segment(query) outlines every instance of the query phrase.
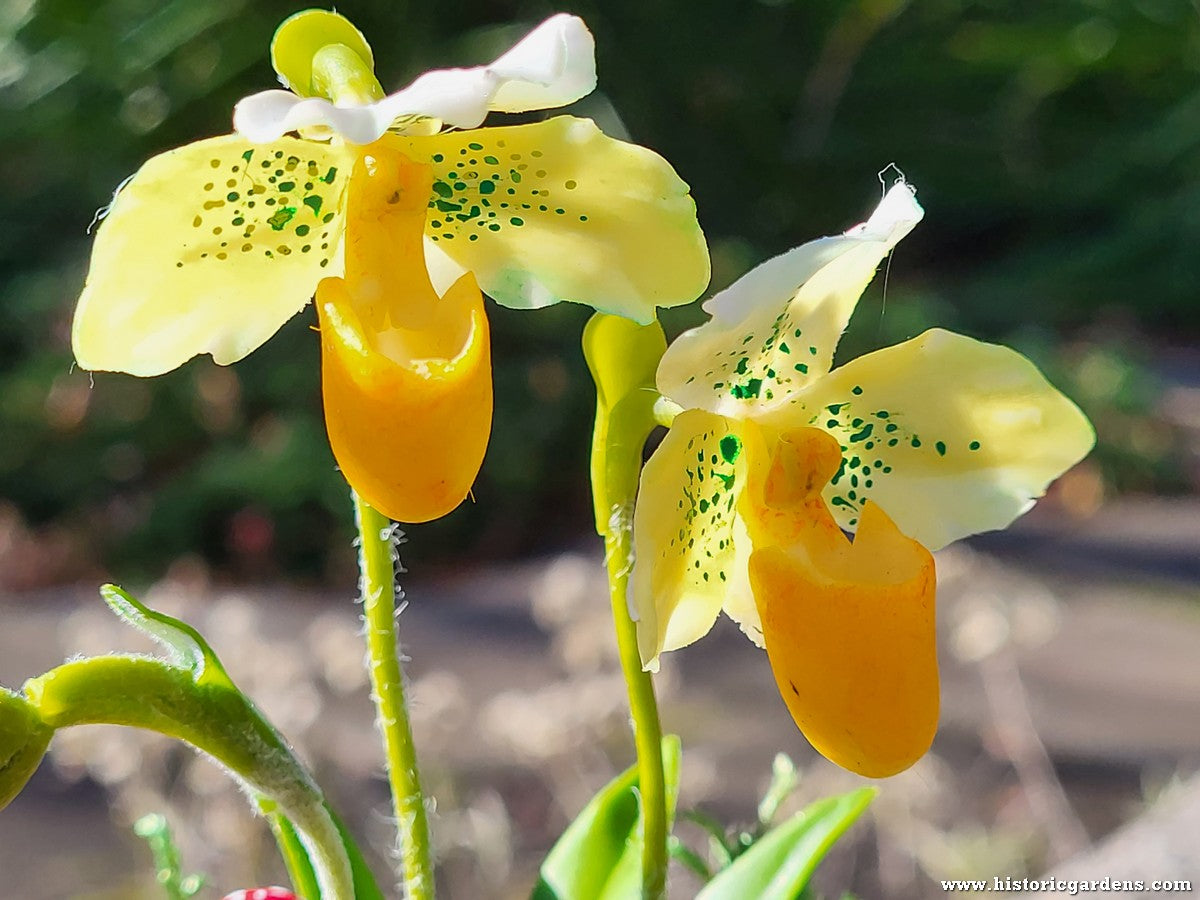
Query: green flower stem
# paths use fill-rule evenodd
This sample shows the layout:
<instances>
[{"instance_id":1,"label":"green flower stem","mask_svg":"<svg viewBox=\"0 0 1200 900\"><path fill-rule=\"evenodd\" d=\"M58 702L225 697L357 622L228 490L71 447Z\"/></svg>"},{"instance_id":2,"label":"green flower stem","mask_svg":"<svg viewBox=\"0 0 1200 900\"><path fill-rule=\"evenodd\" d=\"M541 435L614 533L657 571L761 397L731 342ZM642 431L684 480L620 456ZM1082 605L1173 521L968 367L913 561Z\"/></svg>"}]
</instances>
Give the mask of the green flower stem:
<instances>
[{"instance_id":1,"label":"green flower stem","mask_svg":"<svg viewBox=\"0 0 1200 900\"><path fill-rule=\"evenodd\" d=\"M196 875L184 876L179 852L166 819L160 814L152 813L142 817L134 823L134 832L146 841L151 851L156 871L156 880L169 900L189 900L203 887L204 877Z\"/></svg>"},{"instance_id":2,"label":"green flower stem","mask_svg":"<svg viewBox=\"0 0 1200 900\"><path fill-rule=\"evenodd\" d=\"M662 750L662 732L651 674L642 669L635 624L630 617L627 601L627 586L632 562L628 532L606 535L605 541L610 595L622 671L626 682L632 716L644 826L643 845L643 896L649 900L665 896L667 868L667 809Z\"/></svg>"},{"instance_id":3,"label":"green flower stem","mask_svg":"<svg viewBox=\"0 0 1200 900\"><path fill-rule=\"evenodd\" d=\"M668 817L660 723L651 676L642 667L635 625L630 616L627 599L628 582L633 561L632 522L645 442L656 425L655 406L658 394L654 386L655 370L667 344L657 321L646 327L620 317L597 313L584 329L583 349L597 388L597 407L591 458L591 476L597 532L604 537L611 601L620 659L630 701L638 763L638 778L644 827L642 870L644 899L655 900L664 896L668 861Z\"/></svg>"},{"instance_id":4,"label":"green flower stem","mask_svg":"<svg viewBox=\"0 0 1200 900\"><path fill-rule=\"evenodd\" d=\"M386 763L397 825L402 875L408 900L425 900L434 896L434 883L427 816L419 778L415 749L406 704L403 678L398 655L398 641L395 623L395 564L391 539L392 522L355 494L354 501L360 544L361 585L369 660L369 672L385 748Z\"/></svg>"}]
</instances>

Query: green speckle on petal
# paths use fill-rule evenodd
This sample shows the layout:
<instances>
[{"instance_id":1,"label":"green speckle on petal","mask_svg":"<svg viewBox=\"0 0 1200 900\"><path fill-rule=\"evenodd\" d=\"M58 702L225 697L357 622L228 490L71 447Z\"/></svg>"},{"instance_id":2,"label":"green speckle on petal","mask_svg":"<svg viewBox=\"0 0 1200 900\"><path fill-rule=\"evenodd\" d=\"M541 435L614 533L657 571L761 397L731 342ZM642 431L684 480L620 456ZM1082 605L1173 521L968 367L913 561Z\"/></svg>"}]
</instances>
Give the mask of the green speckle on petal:
<instances>
[{"instance_id":1,"label":"green speckle on petal","mask_svg":"<svg viewBox=\"0 0 1200 900\"><path fill-rule=\"evenodd\" d=\"M294 217L296 211L296 207L281 207L272 214L267 220L268 224L276 231L282 231L290 220Z\"/></svg>"},{"instance_id":2,"label":"green speckle on petal","mask_svg":"<svg viewBox=\"0 0 1200 900\"><path fill-rule=\"evenodd\" d=\"M734 385L731 389L731 394L738 399L751 399L759 396L763 382L761 378L751 378L743 385Z\"/></svg>"},{"instance_id":3,"label":"green speckle on petal","mask_svg":"<svg viewBox=\"0 0 1200 900\"><path fill-rule=\"evenodd\" d=\"M721 439L719 445L721 456L727 463L733 464L740 454L742 444L738 436L734 434L729 434Z\"/></svg>"}]
</instances>

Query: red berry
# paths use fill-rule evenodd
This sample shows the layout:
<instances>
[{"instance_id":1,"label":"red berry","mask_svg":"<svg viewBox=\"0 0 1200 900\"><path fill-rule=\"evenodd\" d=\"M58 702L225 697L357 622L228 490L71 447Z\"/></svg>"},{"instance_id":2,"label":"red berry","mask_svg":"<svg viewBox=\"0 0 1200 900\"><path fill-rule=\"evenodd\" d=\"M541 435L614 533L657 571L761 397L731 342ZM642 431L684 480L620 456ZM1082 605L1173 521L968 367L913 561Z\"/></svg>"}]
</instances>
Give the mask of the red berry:
<instances>
[{"instance_id":1,"label":"red berry","mask_svg":"<svg viewBox=\"0 0 1200 900\"><path fill-rule=\"evenodd\" d=\"M261 888L237 890L227 895L223 900L300 900L292 892L284 888L275 886Z\"/></svg>"}]
</instances>

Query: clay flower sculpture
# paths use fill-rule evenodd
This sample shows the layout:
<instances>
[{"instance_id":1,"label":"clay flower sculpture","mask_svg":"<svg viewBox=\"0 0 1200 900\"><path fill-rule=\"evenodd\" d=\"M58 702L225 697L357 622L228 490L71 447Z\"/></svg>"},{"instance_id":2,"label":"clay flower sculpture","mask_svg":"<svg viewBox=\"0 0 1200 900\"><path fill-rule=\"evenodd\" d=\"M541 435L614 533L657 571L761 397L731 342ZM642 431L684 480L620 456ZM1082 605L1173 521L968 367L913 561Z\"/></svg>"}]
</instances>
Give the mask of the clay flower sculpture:
<instances>
[{"instance_id":1,"label":"clay flower sculpture","mask_svg":"<svg viewBox=\"0 0 1200 900\"><path fill-rule=\"evenodd\" d=\"M767 262L704 304L712 319L671 344L657 369L657 389L682 410L643 471L634 520L635 560L630 588L643 663L653 669L660 655L706 635L723 609L767 652L781 693L801 730L823 755L853 771L879 778L907 768L927 750L937 727L938 689L934 631L934 567L930 552L969 534L1005 527L1030 507L1054 479L1088 453L1095 439L1090 423L1026 358L1010 349L937 329L830 370L839 336L881 261L924 215L909 185L893 185L868 221L840 235L813 241Z\"/></svg>"},{"instance_id":2,"label":"clay flower sculpture","mask_svg":"<svg viewBox=\"0 0 1200 900\"><path fill-rule=\"evenodd\" d=\"M428 72L399 93L384 97L373 74L372 52L352 24L333 13L308 10L284 22L272 43L272 61L288 91L271 91L243 99L235 113L236 134L199 141L152 158L118 192L99 230L73 326L74 353L82 368L156 376L206 352L219 364L234 363L261 345L317 294L322 336L325 410L334 453L353 487L372 505L392 518L415 523L443 515L464 499L481 463L491 424L490 341L478 291L509 307L538 308L567 299L648 322L657 308L690 302L708 281L708 256L687 187L663 159L645 148L608 138L589 120L562 116L531 124L476 129L488 111L523 111L559 107L587 94L595 85L592 36L579 18L555 15L489 66Z\"/></svg>"}]
</instances>

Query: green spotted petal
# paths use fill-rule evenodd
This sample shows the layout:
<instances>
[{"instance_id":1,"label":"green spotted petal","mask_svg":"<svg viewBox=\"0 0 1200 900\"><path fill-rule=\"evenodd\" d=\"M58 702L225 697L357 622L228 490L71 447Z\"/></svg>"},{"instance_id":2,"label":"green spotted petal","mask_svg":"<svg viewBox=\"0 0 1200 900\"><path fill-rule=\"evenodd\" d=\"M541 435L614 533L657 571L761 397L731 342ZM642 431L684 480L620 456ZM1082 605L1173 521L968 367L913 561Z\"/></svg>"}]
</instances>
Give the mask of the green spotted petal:
<instances>
[{"instance_id":1,"label":"green spotted petal","mask_svg":"<svg viewBox=\"0 0 1200 900\"><path fill-rule=\"evenodd\" d=\"M335 253L341 230L341 201L352 158L348 152L328 145L285 138L268 145L255 145L235 135L197 142L154 157L145 164L116 197L98 232L85 287L76 310L72 337L76 358L83 368L152 376L171 370L197 354L208 353L220 364L235 362L259 346L309 301L319 280L339 269Z\"/></svg>"},{"instance_id":2,"label":"green spotted petal","mask_svg":"<svg viewBox=\"0 0 1200 900\"><path fill-rule=\"evenodd\" d=\"M640 653L647 668L657 668L657 654L684 646L705 635L732 597L737 608L753 607L746 574L750 547L748 541L737 542L737 503L744 481L744 457L738 423L696 409L681 413L643 470L634 520L635 560L630 583L631 607L636 614ZM740 589L746 596L733 597Z\"/></svg>"},{"instance_id":3,"label":"green spotted petal","mask_svg":"<svg viewBox=\"0 0 1200 900\"><path fill-rule=\"evenodd\" d=\"M607 137L589 120L564 116L533 124L419 136L387 136L383 138L415 160L432 164L436 176L426 235L448 255L475 274L482 290L501 304L516 308L541 308L564 300L578 302L646 324L655 319L655 308L688 303L702 292L709 278L709 258L688 188L664 159L647 149Z\"/></svg>"},{"instance_id":4,"label":"green spotted petal","mask_svg":"<svg viewBox=\"0 0 1200 900\"><path fill-rule=\"evenodd\" d=\"M763 415L796 391L829 371L838 341L862 293L887 254L924 216L908 184L895 184L868 221L838 236L811 241L761 265L704 304L711 321L680 336L669 348L658 371L659 391L685 408L699 408L741 419Z\"/></svg>"},{"instance_id":5,"label":"green spotted petal","mask_svg":"<svg viewBox=\"0 0 1200 900\"><path fill-rule=\"evenodd\" d=\"M841 527L854 530L864 501L878 503L904 533L933 551L967 535L1005 527L1028 509L1053 480L1084 457L1094 445L1094 432L1088 420L1070 400L1054 388L1028 359L1011 349L935 328L910 341L863 356L841 367L789 401L773 420L775 425L813 425L831 432L842 444L844 465L824 494Z\"/></svg>"}]
</instances>

